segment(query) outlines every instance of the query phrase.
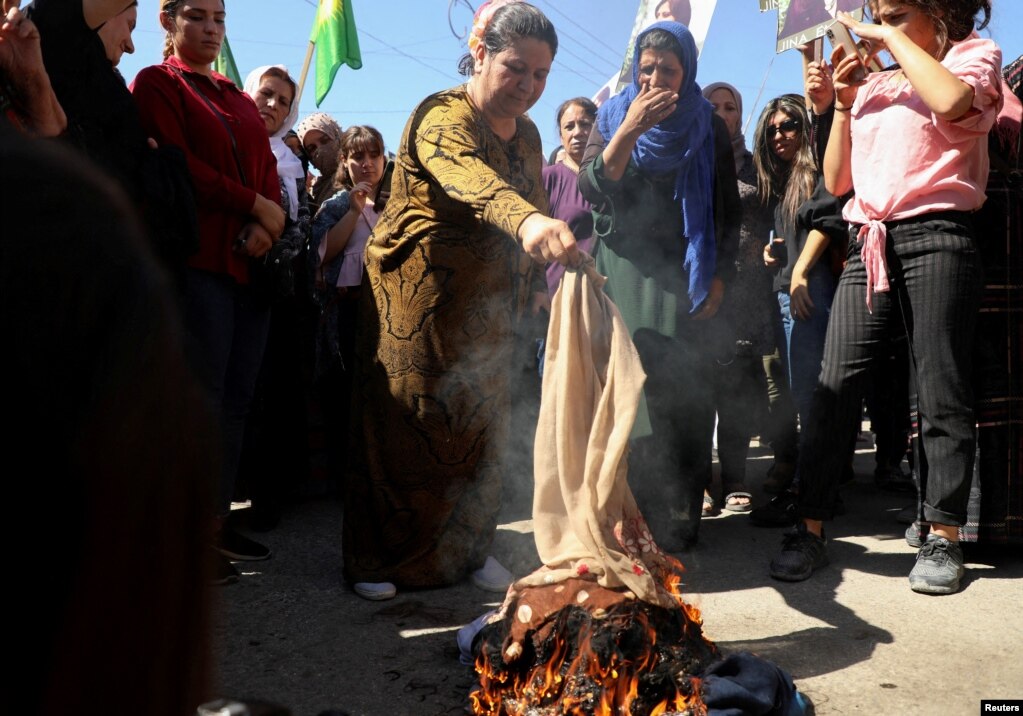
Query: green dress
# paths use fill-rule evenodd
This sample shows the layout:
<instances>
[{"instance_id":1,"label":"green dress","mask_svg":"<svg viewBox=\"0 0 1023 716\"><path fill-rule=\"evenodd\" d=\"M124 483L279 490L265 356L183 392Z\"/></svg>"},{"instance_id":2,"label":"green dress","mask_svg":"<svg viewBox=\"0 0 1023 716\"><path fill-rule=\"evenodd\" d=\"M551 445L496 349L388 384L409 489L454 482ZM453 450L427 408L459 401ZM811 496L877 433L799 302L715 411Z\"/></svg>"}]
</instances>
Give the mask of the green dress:
<instances>
[{"instance_id":1,"label":"green dress","mask_svg":"<svg viewBox=\"0 0 1023 716\"><path fill-rule=\"evenodd\" d=\"M490 130L462 86L430 96L417 108L407 124L397 156L390 197L365 251L366 272L360 314L351 450L352 466L346 481L343 544L345 574L350 581L390 581L402 587L427 587L455 583L484 562L495 530L501 492L501 452L507 437L514 320L527 298L526 284L534 270L542 282L542 268L534 268L515 240L523 219L548 207L541 179L541 141L533 122L519 117L515 137L505 142Z\"/></svg>"}]
</instances>

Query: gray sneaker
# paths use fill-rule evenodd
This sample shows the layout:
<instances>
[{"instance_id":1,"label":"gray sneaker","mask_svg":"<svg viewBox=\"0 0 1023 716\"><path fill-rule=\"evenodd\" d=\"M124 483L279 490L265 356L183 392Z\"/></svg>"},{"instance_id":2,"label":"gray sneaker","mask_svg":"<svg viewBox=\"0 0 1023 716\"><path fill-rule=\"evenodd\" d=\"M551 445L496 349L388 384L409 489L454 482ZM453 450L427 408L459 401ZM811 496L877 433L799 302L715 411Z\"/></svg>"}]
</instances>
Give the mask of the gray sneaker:
<instances>
[{"instance_id":1,"label":"gray sneaker","mask_svg":"<svg viewBox=\"0 0 1023 716\"><path fill-rule=\"evenodd\" d=\"M918 553L916 563L909 576L910 586L914 592L932 594L954 594L959 588L959 582L964 573L964 560L961 546L933 533L928 535Z\"/></svg>"},{"instance_id":2,"label":"gray sneaker","mask_svg":"<svg viewBox=\"0 0 1023 716\"><path fill-rule=\"evenodd\" d=\"M795 528L784 536L781 552L770 563L770 577L785 581L802 581L810 577L813 571L829 563L826 551L826 540L807 531L804 523L800 522Z\"/></svg>"},{"instance_id":3,"label":"gray sneaker","mask_svg":"<svg viewBox=\"0 0 1023 716\"><path fill-rule=\"evenodd\" d=\"M928 522L915 521L905 530L905 540L910 547L918 549L922 547L929 532L930 526Z\"/></svg>"}]
</instances>

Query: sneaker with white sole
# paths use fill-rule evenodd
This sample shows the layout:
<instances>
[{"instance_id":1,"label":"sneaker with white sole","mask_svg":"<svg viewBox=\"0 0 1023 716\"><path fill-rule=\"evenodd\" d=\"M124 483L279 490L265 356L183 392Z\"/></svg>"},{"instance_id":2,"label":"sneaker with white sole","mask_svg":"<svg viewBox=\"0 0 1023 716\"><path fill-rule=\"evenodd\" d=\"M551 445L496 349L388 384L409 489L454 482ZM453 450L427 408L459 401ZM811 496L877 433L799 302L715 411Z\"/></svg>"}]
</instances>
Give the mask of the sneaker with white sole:
<instances>
[{"instance_id":1,"label":"sneaker with white sole","mask_svg":"<svg viewBox=\"0 0 1023 716\"><path fill-rule=\"evenodd\" d=\"M488 556L483 567L472 573L472 581L475 586L485 591L501 593L506 592L514 580L513 575L495 559L491 556Z\"/></svg>"},{"instance_id":2,"label":"sneaker with white sole","mask_svg":"<svg viewBox=\"0 0 1023 716\"><path fill-rule=\"evenodd\" d=\"M927 537L918 553L916 563L909 576L911 590L919 593L936 594L951 594L958 591L960 580L965 573L963 552L959 544L950 541L931 532Z\"/></svg>"},{"instance_id":3,"label":"sneaker with white sole","mask_svg":"<svg viewBox=\"0 0 1023 716\"><path fill-rule=\"evenodd\" d=\"M392 599L396 596L397 592L396 587L393 583L385 582L376 583L362 582L354 583L353 588L356 594L365 599L373 601L380 601Z\"/></svg>"}]
</instances>

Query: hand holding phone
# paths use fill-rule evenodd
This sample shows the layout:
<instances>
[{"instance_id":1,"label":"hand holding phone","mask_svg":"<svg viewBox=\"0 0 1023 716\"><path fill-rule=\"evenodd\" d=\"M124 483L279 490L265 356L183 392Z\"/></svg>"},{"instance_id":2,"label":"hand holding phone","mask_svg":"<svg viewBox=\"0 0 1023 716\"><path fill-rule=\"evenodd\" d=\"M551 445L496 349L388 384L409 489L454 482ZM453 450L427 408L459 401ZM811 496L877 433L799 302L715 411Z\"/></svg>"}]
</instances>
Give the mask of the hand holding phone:
<instances>
[{"instance_id":1,"label":"hand holding phone","mask_svg":"<svg viewBox=\"0 0 1023 716\"><path fill-rule=\"evenodd\" d=\"M773 229L769 235L769 242L764 246L763 257L765 265L770 268L774 268L787 261L787 246L783 237L776 237Z\"/></svg>"},{"instance_id":2,"label":"hand holding phone","mask_svg":"<svg viewBox=\"0 0 1023 716\"><path fill-rule=\"evenodd\" d=\"M827 31L827 35L832 45L837 50L840 46L844 52L843 57L857 57L859 61L859 66L851 71L847 77L848 82L855 84L863 83L869 70L864 63L864 55L854 41L850 32L842 23L836 21Z\"/></svg>"}]
</instances>

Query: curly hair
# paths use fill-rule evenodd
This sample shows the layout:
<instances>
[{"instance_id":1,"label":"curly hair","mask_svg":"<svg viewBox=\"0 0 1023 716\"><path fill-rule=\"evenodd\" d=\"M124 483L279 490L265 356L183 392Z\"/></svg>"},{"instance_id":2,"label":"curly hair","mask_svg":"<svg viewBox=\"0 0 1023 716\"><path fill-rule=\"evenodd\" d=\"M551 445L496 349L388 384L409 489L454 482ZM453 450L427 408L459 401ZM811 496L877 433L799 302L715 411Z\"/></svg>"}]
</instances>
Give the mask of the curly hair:
<instances>
[{"instance_id":1,"label":"curly hair","mask_svg":"<svg viewBox=\"0 0 1023 716\"><path fill-rule=\"evenodd\" d=\"M975 28L979 30L987 26L991 18L992 6L990 0L901 0L904 4L918 8L929 18L934 25L940 49L938 58L943 58L951 44L966 39ZM879 0L869 0L870 14L875 24L880 24L880 20L877 16ZM977 16L982 13L984 18L977 24Z\"/></svg>"},{"instance_id":2,"label":"curly hair","mask_svg":"<svg viewBox=\"0 0 1023 716\"><path fill-rule=\"evenodd\" d=\"M817 169L812 150L809 122L803 98L797 95L783 95L769 101L760 115L755 131L753 143L754 164L758 178L758 193L762 204L767 205L772 198L782 202L782 215L786 223L794 221L798 209L812 194L816 181ZM772 149L768 132L773 117L778 111L799 123L800 146L790 163L779 158Z\"/></svg>"}]
</instances>

